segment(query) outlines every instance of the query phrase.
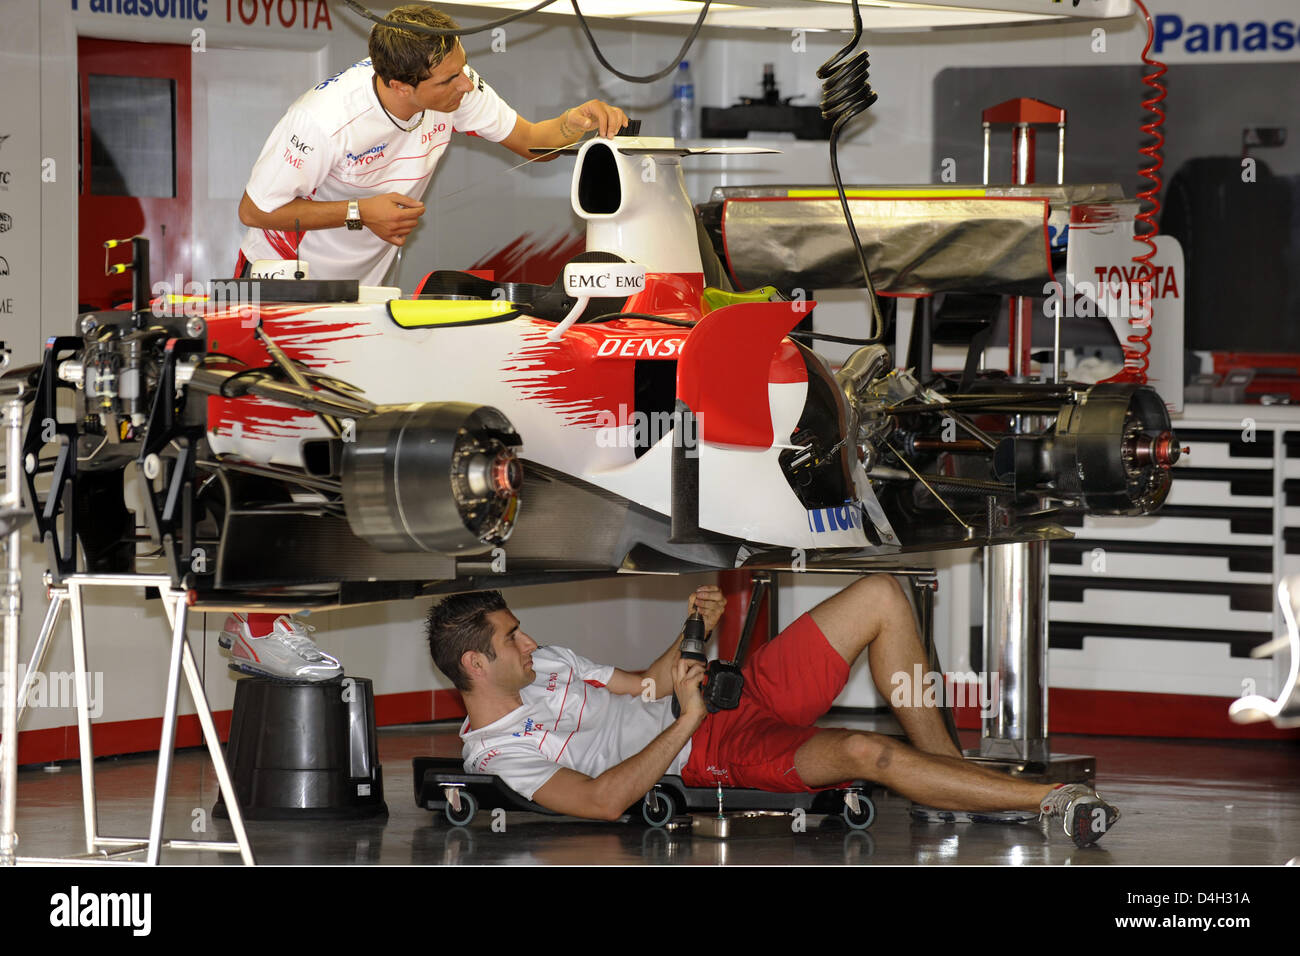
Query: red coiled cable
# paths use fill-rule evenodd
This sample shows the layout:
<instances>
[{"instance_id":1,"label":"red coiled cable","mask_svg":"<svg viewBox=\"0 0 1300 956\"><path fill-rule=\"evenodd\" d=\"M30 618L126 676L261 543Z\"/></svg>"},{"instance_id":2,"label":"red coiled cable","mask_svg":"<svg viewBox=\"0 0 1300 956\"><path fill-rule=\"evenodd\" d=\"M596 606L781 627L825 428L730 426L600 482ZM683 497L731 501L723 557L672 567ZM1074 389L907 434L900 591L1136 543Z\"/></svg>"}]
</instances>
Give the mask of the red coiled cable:
<instances>
[{"instance_id":1,"label":"red coiled cable","mask_svg":"<svg viewBox=\"0 0 1300 956\"><path fill-rule=\"evenodd\" d=\"M1159 173L1163 165L1162 148L1165 138L1160 130L1166 115L1160 105L1168 92L1159 79L1168 71L1165 64L1150 57L1154 36L1153 21L1142 0L1133 0L1146 18L1147 38L1142 53L1142 64L1156 69L1144 74L1143 83L1155 93L1143 101L1143 108L1155 117L1142 126L1141 131L1153 140L1138 151L1152 162L1140 170L1140 175L1151 183L1151 187L1136 193L1141 207L1135 219L1148 227L1146 232L1138 232L1135 224L1135 241L1146 246L1148 250L1133 257L1132 262L1136 265L1135 276L1138 289L1136 315L1130 314L1130 332L1123 347L1125 368L1106 381L1146 384L1149 365L1152 309L1152 279L1155 273L1151 261L1156 252L1155 236L1160 232L1156 217L1161 207L1158 195L1163 183Z\"/></svg>"}]
</instances>

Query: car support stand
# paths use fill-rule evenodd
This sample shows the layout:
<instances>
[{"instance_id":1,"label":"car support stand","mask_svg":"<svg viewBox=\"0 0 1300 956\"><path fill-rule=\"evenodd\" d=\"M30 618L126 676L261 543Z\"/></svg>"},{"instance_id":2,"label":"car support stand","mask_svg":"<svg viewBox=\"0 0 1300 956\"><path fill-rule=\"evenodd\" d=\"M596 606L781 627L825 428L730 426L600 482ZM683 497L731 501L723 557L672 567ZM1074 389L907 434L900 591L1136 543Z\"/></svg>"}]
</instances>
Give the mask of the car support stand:
<instances>
[{"instance_id":1,"label":"car support stand","mask_svg":"<svg viewBox=\"0 0 1300 956\"><path fill-rule=\"evenodd\" d=\"M1095 778L1095 758L1082 756L1051 755L1048 725L1048 624L1049 544L1043 540L990 546L983 549L984 599L984 670L997 676L997 712L983 719L978 760L1013 774L1049 782L1092 782ZM1031 184L1035 179L1034 124L1055 123L1058 128L1057 184L1063 183L1066 111L1034 99L1016 98L983 111L985 185L989 182L989 139L991 123L1009 123L1014 127L1012 156L1014 184ZM1031 380L1032 302L1021 296L1013 296L1009 312L1011 379L1017 383ZM1054 316L1053 380L1059 379L1060 317L1059 308ZM1019 431L1026 423L1019 414L1013 419L1013 430Z\"/></svg>"},{"instance_id":2,"label":"car support stand","mask_svg":"<svg viewBox=\"0 0 1300 956\"><path fill-rule=\"evenodd\" d=\"M39 669L64 603L70 606L85 835L85 853L67 857L14 857L16 838L11 807L17 780L17 746L5 746L3 787L6 805L0 844L7 851L0 863L157 865L162 849L239 853L244 864L252 865L254 860L212 715L186 634L189 592L175 589L167 575L72 575L50 590L50 605L27 671L28 679ZM103 837L98 830L88 686L83 589L93 587L158 588L172 631L164 714L148 838ZM180 678L184 673L229 815L236 842L163 839L164 814L175 742ZM18 739L10 735L22 714L15 705L26 697L27 683L18 694L16 688L16 642L9 642L8 606L6 610L6 743ZM145 852L144 861L115 859ZM16 466L9 469L10 477L19 474Z\"/></svg>"}]
</instances>

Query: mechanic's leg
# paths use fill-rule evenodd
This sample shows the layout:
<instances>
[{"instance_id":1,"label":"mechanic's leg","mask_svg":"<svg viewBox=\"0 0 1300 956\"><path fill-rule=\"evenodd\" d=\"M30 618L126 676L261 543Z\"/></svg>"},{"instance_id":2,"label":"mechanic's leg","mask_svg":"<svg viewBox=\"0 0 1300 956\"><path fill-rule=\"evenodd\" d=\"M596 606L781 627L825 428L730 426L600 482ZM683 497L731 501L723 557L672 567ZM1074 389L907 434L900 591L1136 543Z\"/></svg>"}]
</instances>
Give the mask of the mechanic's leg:
<instances>
[{"instance_id":1,"label":"mechanic's leg","mask_svg":"<svg viewBox=\"0 0 1300 956\"><path fill-rule=\"evenodd\" d=\"M874 684L879 692L889 702L908 737L922 752L960 758L960 753L950 738L938 707L895 705L893 675L901 673L911 682L917 666L923 674L929 667L918 635L912 608L896 579L886 574L875 574L858 580L837 594L818 605L810 612L813 620L835 650L851 665L865 648Z\"/></svg>"},{"instance_id":2,"label":"mechanic's leg","mask_svg":"<svg viewBox=\"0 0 1300 956\"><path fill-rule=\"evenodd\" d=\"M908 745L881 735L840 729L826 729L806 741L795 754L795 769L808 787L824 787L855 779L875 781L914 801L936 809L973 811L1038 810L1053 786L1045 784L1031 783L979 767L960 758L922 752Z\"/></svg>"}]
</instances>

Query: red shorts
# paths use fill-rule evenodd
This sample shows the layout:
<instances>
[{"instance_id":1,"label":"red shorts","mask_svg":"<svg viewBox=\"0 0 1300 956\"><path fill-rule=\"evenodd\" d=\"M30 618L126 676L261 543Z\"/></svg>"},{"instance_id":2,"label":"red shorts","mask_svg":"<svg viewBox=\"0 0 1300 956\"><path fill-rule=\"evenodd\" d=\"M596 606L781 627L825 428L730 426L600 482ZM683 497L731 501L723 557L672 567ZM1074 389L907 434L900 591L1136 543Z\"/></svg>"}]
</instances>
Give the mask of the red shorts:
<instances>
[{"instance_id":1,"label":"red shorts","mask_svg":"<svg viewBox=\"0 0 1300 956\"><path fill-rule=\"evenodd\" d=\"M744 688L738 708L709 715L692 737L692 750L681 775L686 785L696 787L729 786L761 789L772 792L802 792L814 789L806 786L794 767L795 754L803 743L820 731L810 725L826 713L847 682L850 666L826 639L809 614L803 614L772 641L756 650L743 666Z\"/></svg>"}]
</instances>

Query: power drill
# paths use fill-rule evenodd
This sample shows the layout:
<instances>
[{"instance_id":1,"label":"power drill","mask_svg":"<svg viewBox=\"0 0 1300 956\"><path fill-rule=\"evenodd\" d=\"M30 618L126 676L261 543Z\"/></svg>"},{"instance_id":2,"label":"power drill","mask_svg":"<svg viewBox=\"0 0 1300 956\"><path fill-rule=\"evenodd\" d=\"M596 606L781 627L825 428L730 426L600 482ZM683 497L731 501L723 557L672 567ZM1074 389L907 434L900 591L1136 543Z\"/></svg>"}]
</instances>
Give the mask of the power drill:
<instances>
[{"instance_id":1,"label":"power drill","mask_svg":"<svg viewBox=\"0 0 1300 956\"><path fill-rule=\"evenodd\" d=\"M709 713L736 708L739 703L744 683L739 664L720 660L708 661L705 653L706 633L703 619L698 610L693 610L684 625L681 657L707 664L707 672L701 691ZM671 707L674 718L680 716L680 704L674 691Z\"/></svg>"}]
</instances>

